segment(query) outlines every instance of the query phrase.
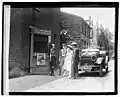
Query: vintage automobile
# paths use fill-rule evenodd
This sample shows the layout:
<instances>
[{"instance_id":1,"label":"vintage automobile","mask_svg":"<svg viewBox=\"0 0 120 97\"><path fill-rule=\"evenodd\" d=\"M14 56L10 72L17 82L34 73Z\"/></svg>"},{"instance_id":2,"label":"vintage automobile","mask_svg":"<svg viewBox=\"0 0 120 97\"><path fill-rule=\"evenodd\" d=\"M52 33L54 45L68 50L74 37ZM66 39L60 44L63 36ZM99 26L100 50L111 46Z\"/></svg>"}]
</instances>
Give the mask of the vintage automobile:
<instances>
[{"instance_id":1,"label":"vintage automobile","mask_svg":"<svg viewBox=\"0 0 120 97\"><path fill-rule=\"evenodd\" d=\"M94 49L83 49L81 54L80 61L80 65L79 63L78 69L79 71L92 72L98 72L101 77L105 74L103 73L107 73L108 71L108 63L109 59L108 52L104 50Z\"/></svg>"}]
</instances>

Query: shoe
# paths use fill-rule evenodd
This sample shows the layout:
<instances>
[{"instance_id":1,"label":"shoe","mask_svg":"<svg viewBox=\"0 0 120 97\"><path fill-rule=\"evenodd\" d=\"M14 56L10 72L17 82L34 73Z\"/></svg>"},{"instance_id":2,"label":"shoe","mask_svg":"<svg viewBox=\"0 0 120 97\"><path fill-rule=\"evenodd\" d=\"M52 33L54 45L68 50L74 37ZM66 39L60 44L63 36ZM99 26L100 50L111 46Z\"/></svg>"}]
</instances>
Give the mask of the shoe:
<instances>
[{"instance_id":1,"label":"shoe","mask_svg":"<svg viewBox=\"0 0 120 97\"><path fill-rule=\"evenodd\" d=\"M70 79L73 77L68 77Z\"/></svg>"},{"instance_id":2,"label":"shoe","mask_svg":"<svg viewBox=\"0 0 120 97\"><path fill-rule=\"evenodd\" d=\"M58 75L62 75L60 72Z\"/></svg>"},{"instance_id":3,"label":"shoe","mask_svg":"<svg viewBox=\"0 0 120 97\"><path fill-rule=\"evenodd\" d=\"M76 79L76 77L72 78L75 79Z\"/></svg>"},{"instance_id":4,"label":"shoe","mask_svg":"<svg viewBox=\"0 0 120 97\"><path fill-rule=\"evenodd\" d=\"M74 80L74 78L72 77L69 79Z\"/></svg>"},{"instance_id":5,"label":"shoe","mask_svg":"<svg viewBox=\"0 0 120 97\"><path fill-rule=\"evenodd\" d=\"M65 75L66 74L62 74L63 78Z\"/></svg>"},{"instance_id":6,"label":"shoe","mask_svg":"<svg viewBox=\"0 0 120 97\"><path fill-rule=\"evenodd\" d=\"M49 74L52 76L54 76L54 74Z\"/></svg>"}]
</instances>

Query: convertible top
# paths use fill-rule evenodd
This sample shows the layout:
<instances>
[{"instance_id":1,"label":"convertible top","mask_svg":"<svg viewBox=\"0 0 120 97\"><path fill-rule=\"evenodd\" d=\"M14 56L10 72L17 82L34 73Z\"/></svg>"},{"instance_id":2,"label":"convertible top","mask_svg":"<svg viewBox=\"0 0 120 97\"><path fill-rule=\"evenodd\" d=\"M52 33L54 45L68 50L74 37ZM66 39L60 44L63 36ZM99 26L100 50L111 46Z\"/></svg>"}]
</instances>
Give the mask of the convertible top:
<instances>
[{"instance_id":1,"label":"convertible top","mask_svg":"<svg viewBox=\"0 0 120 97\"><path fill-rule=\"evenodd\" d=\"M84 49L81 51L87 51L85 52L90 51L101 51L98 49Z\"/></svg>"}]
</instances>

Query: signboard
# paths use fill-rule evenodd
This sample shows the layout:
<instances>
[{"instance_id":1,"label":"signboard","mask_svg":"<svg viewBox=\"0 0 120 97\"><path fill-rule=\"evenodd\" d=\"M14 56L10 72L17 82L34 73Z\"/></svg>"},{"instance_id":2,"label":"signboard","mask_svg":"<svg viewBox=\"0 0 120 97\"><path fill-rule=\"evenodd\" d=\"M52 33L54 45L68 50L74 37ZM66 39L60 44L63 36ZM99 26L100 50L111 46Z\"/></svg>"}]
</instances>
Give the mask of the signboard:
<instances>
[{"instance_id":1,"label":"signboard","mask_svg":"<svg viewBox=\"0 0 120 97\"><path fill-rule=\"evenodd\" d=\"M31 33L35 34L48 35L48 36L51 35L51 31L47 30L38 29L38 28L32 26L28 26L31 28Z\"/></svg>"},{"instance_id":2,"label":"signboard","mask_svg":"<svg viewBox=\"0 0 120 97\"><path fill-rule=\"evenodd\" d=\"M44 53L38 53L36 54L37 56L37 66L44 65L46 65L46 54Z\"/></svg>"}]
</instances>

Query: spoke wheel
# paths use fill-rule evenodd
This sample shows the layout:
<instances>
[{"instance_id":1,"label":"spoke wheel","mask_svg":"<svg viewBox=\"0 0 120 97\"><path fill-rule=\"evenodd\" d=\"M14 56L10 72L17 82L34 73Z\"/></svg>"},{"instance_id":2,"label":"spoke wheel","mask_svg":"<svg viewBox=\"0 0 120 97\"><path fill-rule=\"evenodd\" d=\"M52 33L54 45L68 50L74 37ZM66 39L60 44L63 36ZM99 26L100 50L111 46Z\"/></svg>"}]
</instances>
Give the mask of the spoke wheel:
<instances>
[{"instance_id":1,"label":"spoke wheel","mask_svg":"<svg viewBox=\"0 0 120 97\"><path fill-rule=\"evenodd\" d=\"M100 69L100 73L99 71L100 77L103 77L103 70L102 72L103 67L101 65Z\"/></svg>"}]
</instances>

